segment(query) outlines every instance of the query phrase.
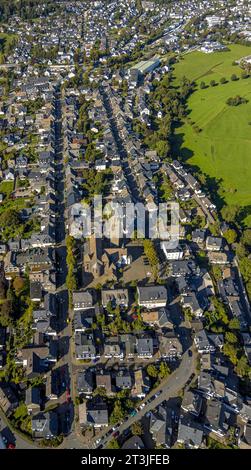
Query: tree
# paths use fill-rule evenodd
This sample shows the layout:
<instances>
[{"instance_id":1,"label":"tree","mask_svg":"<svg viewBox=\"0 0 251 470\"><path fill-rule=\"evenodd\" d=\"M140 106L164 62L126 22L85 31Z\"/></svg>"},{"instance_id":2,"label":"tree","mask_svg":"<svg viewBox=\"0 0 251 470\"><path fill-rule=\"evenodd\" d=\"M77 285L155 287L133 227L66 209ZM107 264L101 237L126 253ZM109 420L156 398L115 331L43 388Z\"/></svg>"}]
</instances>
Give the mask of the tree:
<instances>
[{"instance_id":1,"label":"tree","mask_svg":"<svg viewBox=\"0 0 251 470\"><path fill-rule=\"evenodd\" d=\"M225 337L226 341L232 344L236 344L238 340L236 335L234 333L230 332L226 332Z\"/></svg>"},{"instance_id":2,"label":"tree","mask_svg":"<svg viewBox=\"0 0 251 470\"><path fill-rule=\"evenodd\" d=\"M239 243L235 245L235 249L237 257L240 259L245 257L248 256L248 252L244 245L241 243Z\"/></svg>"},{"instance_id":3,"label":"tree","mask_svg":"<svg viewBox=\"0 0 251 470\"><path fill-rule=\"evenodd\" d=\"M16 295L19 295L20 291L21 292L25 285L25 282L23 278L19 276L16 276L14 279L13 283L13 287L15 291Z\"/></svg>"},{"instance_id":4,"label":"tree","mask_svg":"<svg viewBox=\"0 0 251 470\"><path fill-rule=\"evenodd\" d=\"M215 80L211 80L210 82L210 86L213 87L217 86L216 85L216 81Z\"/></svg>"},{"instance_id":5,"label":"tree","mask_svg":"<svg viewBox=\"0 0 251 470\"><path fill-rule=\"evenodd\" d=\"M237 352L236 348L233 344L227 343L225 343L223 347L223 352L227 357L228 355L229 360L231 361L233 365L236 365L238 361L237 356Z\"/></svg>"},{"instance_id":6,"label":"tree","mask_svg":"<svg viewBox=\"0 0 251 470\"><path fill-rule=\"evenodd\" d=\"M15 236L18 230L18 229L21 225L21 221L19 213L19 212L15 209L10 208L6 210L0 215L0 227L3 234L4 239L8 239Z\"/></svg>"},{"instance_id":7,"label":"tree","mask_svg":"<svg viewBox=\"0 0 251 470\"><path fill-rule=\"evenodd\" d=\"M220 235L220 230L219 223L217 220L217 222L213 224L209 224L209 227L208 227L212 235L212 236L216 236L216 237Z\"/></svg>"},{"instance_id":8,"label":"tree","mask_svg":"<svg viewBox=\"0 0 251 470\"><path fill-rule=\"evenodd\" d=\"M150 377L155 378L159 377L158 376L158 371L156 367L154 365L150 364L147 368L147 373Z\"/></svg>"},{"instance_id":9,"label":"tree","mask_svg":"<svg viewBox=\"0 0 251 470\"><path fill-rule=\"evenodd\" d=\"M214 308L214 310L213 311L205 312L204 316L207 322L207 328L212 329L214 328L214 332L215 331L215 327L220 328L218 327L222 327L225 329L229 322L228 317L226 310L225 305L221 302L215 297L213 297L212 300L212 304Z\"/></svg>"},{"instance_id":10,"label":"tree","mask_svg":"<svg viewBox=\"0 0 251 470\"><path fill-rule=\"evenodd\" d=\"M231 77L231 81L237 81L238 79L239 78L235 75L237 74L232 74Z\"/></svg>"},{"instance_id":11,"label":"tree","mask_svg":"<svg viewBox=\"0 0 251 470\"><path fill-rule=\"evenodd\" d=\"M221 85L222 84L226 84L227 82L226 78L224 77L223 76L220 80Z\"/></svg>"},{"instance_id":12,"label":"tree","mask_svg":"<svg viewBox=\"0 0 251 470\"><path fill-rule=\"evenodd\" d=\"M240 270L245 282L248 282L250 279L251 281L251 259L247 258L242 258L239 262L239 264Z\"/></svg>"},{"instance_id":13,"label":"tree","mask_svg":"<svg viewBox=\"0 0 251 470\"><path fill-rule=\"evenodd\" d=\"M97 387L93 392L93 396L107 397L105 396L107 396L106 389L104 387L100 386L101 387Z\"/></svg>"},{"instance_id":14,"label":"tree","mask_svg":"<svg viewBox=\"0 0 251 470\"><path fill-rule=\"evenodd\" d=\"M161 362L160 365L159 369L159 373L158 375L160 379L163 379L169 376L170 374L170 369L166 363L165 362Z\"/></svg>"},{"instance_id":15,"label":"tree","mask_svg":"<svg viewBox=\"0 0 251 470\"><path fill-rule=\"evenodd\" d=\"M235 230L233 229L230 229L226 230L223 234L223 235L228 244L232 244L236 241L237 237L237 234Z\"/></svg>"},{"instance_id":16,"label":"tree","mask_svg":"<svg viewBox=\"0 0 251 470\"><path fill-rule=\"evenodd\" d=\"M153 241L148 239L144 239L143 241L144 253L146 257L147 257L153 271L154 278L156 279L158 274L158 269L159 261L157 253L155 249Z\"/></svg>"},{"instance_id":17,"label":"tree","mask_svg":"<svg viewBox=\"0 0 251 470\"><path fill-rule=\"evenodd\" d=\"M247 71L242 71L241 76L242 79L245 79L249 77L249 73L248 75Z\"/></svg>"},{"instance_id":18,"label":"tree","mask_svg":"<svg viewBox=\"0 0 251 470\"><path fill-rule=\"evenodd\" d=\"M219 266L215 265L213 265L212 268L212 272L215 279L217 280L221 279L222 273L221 268Z\"/></svg>"},{"instance_id":19,"label":"tree","mask_svg":"<svg viewBox=\"0 0 251 470\"><path fill-rule=\"evenodd\" d=\"M138 422L136 422L131 425L131 431L134 436L141 436L143 433L142 425Z\"/></svg>"},{"instance_id":20,"label":"tree","mask_svg":"<svg viewBox=\"0 0 251 470\"><path fill-rule=\"evenodd\" d=\"M221 211L222 218L227 222L235 222L237 218L240 211L240 207L237 205L227 205L223 207Z\"/></svg>"},{"instance_id":21,"label":"tree","mask_svg":"<svg viewBox=\"0 0 251 470\"><path fill-rule=\"evenodd\" d=\"M239 359L236 367L236 371L238 375L242 377L247 376L248 376L250 371L250 367L248 364L248 363L247 359L245 355L242 355L240 359Z\"/></svg>"},{"instance_id":22,"label":"tree","mask_svg":"<svg viewBox=\"0 0 251 470\"><path fill-rule=\"evenodd\" d=\"M203 80L200 84L200 88L203 89L207 88L206 87L206 85L204 81Z\"/></svg>"},{"instance_id":23,"label":"tree","mask_svg":"<svg viewBox=\"0 0 251 470\"><path fill-rule=\"evenodd\" d=\"M108 442L107 447L109 449L119 449L120 447L120 446L117 439L113 438Z\"/></svg>"},{"instance_id":24,"label":"tree","mask_svg":"<svg viewBox=\"0 0 251 470\"><path fill-rule=\"evenodd\" d=\"M248 229L244 230L244 231L242 235L241 242L245 245L249 247L251 247L251 229Z\"/></svg>"},{"instance_id":25,"label":"tree","mask_svg":"<svg viewBox=\"0 0 251 470\"><path fill-rule=\"evenodd\" d=\"M111 424L115 424L123 420L125 416L125 412L122 406L122 404L120 400L116 400L114 404L113 410L111 414L110 419Z\"/></svg>"},{"instance_id":26,"label":"tree","mask_svg":"<svg viewBox=\"0 0 251 470\"><path fill-rule=\"evenodd\" d=\"M235 318L232 318L229 322L228 326L230 330L240 330L240 323L238 318L237 317L233 317Z\"/></svg>"}]
</instances>

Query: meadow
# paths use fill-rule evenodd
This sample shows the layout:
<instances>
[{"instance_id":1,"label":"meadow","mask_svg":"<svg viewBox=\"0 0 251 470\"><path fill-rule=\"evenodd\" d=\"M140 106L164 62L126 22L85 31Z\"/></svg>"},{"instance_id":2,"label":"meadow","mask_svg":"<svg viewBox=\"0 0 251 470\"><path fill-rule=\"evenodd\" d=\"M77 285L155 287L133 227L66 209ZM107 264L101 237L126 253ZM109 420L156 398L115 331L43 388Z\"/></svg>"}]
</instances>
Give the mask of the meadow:
<instances>
[{"instance_id":1,"label":"meadow","mask_svg":"<svg viewBox=\"0 0 251 470\"><path fill-rule=\"evenodd\" d=\"M174 84L178 86L183 75L196 82L196 89L188 100L189 115L183 125L176 129L173 149L176 156L180 156L187 163L199 169L212 180L212 191L217 190L217 199L219 208L224 204L238 204L244 208L243 219L245 224L251 226L251 91L251 78L241 79L242 69L237 65L233 65L233 61L251 54L251 48L238 45L231 45L229 51L209 54L205 54L197 51L183 56L174 69ZM226 104L227 99L238 95L249 101L238 106L230 106ZM220 79L224 77L228 82L220 85ZM200 84L203 80L207 88L201 89ZM231 80L232 73L239 78L235 81ZM216 81L216 86L209 85L212 80Z\"/></svg>"}]
</instances>

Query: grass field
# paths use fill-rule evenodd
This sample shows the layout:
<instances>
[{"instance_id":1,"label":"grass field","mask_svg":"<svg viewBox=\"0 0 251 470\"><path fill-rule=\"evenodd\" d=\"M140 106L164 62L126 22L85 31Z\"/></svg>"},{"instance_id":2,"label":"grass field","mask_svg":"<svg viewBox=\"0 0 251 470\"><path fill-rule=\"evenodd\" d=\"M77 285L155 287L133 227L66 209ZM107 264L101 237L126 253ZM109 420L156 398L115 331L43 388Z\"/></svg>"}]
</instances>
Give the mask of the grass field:
<instances>
[{"instance_id":1,"label":"grass field","mask_svg":"<svg viewBox=\"0 0 251 470\"><path fill-rule=\"evenodd\" d=\"M229 52L206 54L196 52L186 55L175 67L174 73L176 85L184 75L197 82L198 87L188 100L189 120L176 130L174 150L176 154L182 156L186 162L198 168L218 184L218 203L237 204L245 207L245 225L251 225L251 78L234 81L229 80L232 74L241 75L241 69L237 66L232 65L233 61L251 53L251 49L245 46L233 45ZM239 95L247 99L249 103L234 107L226 105L227 98ZM213 87L209 85L211 80L218 82L224 76L229 83ZM201 91L199 86L202 80L209 86ZM202 131L197 133L193 126L198 126Z\"/></svg>"},{"instance_id":2,"label":"grass field","mask_svg":"<svg viewBox=\"0 0 251 470\"><path fill-rule=\"evenodd\" d=\"M2 193L6 196L9 197L14 188L14 182L12 181L2 181L0 184L0 193Z\"/></svg>"}]
</instances>

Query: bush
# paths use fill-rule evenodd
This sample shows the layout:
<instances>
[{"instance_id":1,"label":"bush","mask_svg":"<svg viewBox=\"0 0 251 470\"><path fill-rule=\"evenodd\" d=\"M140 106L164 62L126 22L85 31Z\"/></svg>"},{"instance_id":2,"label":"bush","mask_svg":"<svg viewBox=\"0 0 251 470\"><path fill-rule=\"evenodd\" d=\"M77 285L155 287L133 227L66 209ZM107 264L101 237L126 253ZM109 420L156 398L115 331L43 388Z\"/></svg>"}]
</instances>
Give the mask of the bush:
<instances>
[{"instance_id":1,"label":"bush","mask_svg":"<svg viewBox=\"0 0 251 470\"><path fill-rule=\"evenodd\" d=\"M242 97L238 95L236 97L232 97L228 98L228 100L226 102L227 105L230 106L238 106L242 104L246 104L248 101L247 99Z\"/></svg>"}]
</instances>

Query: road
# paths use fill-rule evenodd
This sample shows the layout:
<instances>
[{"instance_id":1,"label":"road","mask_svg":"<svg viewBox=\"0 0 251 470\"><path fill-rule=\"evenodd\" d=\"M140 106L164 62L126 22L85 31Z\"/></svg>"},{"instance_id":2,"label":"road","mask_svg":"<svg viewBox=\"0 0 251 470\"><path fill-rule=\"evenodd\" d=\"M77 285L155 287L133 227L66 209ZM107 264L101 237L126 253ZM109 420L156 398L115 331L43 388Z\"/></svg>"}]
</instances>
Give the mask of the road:
<instances>
[{"instance_id":1,"label":"road","mask_svg":"<svg viewBox=\"0 0 251 470\"><path fill-rule=\"evenodd\" d=\"M192 358L189 354L190 349L185 352L183 356L179 367L166 379L162 382L160 386L155 389L142 401L142 404L145 403L145 407L141 410L137 410L137 414L135 416L131 416L128 420L123 422L116 430L121 434L134 423L142 418L147 412L151 411L159 405L164 401L176 396L185 385L193 373L194 374L196 371L196 359L197 355L193 352ZM101 442L104 448L112 438L112 435L104 437L111 428L111 426L105 429L101 438L100 446ZM149 403L147 403L151 397L155 395L160 392L160 394L153 400ZM95 443L93 441L91 446L95 447Z\"/></svg>"}]
</instances>

